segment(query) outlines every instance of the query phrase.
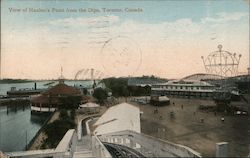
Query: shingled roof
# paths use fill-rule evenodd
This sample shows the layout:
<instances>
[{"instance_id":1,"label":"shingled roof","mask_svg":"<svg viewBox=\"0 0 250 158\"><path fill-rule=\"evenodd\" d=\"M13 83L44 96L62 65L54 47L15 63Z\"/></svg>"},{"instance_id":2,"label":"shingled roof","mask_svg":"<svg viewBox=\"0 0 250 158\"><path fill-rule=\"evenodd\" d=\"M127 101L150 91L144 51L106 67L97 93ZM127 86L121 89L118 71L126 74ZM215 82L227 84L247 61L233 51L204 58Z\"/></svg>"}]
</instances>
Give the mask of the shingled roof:
<instances>
[{"instance_id":1,"label":"shingled roof","mask_svg":"<svg viewBox=\"0 0 250 158\"><path fill-rule=\"evenodd\" d=\"M51 103L51 104L59 102L58 101L58 99L56 98L48 98L48 97L43 95L39 95L39 96L34 97L31 99L32 103L41 103L42 104Z\"/></svg>"},{"instance_id":2,"label":"shingled roof","mask_svg":"<svg viewBox=\"0 0 250 158\"><path fill-rule=\"evenodd\" d=\"M81 96L81 94L80 90L77 89L73 87L67 85L63 83L60 83L42 93L38 96L32 98L31 101L33 103L37 103L48 104L46 103L57 104L59 102L59 98L62 96L80 96L83 98L81 99L87 102L88 98L85 96Z\"/></svg>"},{"instance_id":3,"label":"shingled roof","mask_svg":"<svg viewBox=\"0 0 250 158\"><path fill-rule=\"evenodd\" d=\"M67 85L63 83L60 83L55 86L51 88L47 91L42 94L44 95L79 95L81 94L80 90L78 90L75 88Z\"/></svg>"}]
</instances>

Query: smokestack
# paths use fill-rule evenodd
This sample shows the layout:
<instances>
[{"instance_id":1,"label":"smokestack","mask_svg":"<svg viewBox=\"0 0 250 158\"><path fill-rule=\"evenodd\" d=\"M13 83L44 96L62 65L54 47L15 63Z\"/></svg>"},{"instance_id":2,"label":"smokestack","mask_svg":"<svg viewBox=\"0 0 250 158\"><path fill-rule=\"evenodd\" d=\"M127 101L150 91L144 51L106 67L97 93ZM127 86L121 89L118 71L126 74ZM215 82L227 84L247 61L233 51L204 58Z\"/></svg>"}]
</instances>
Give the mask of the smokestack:
<instances>
[{"instance_id":1,"label":"smokestack","mask_svg":"<svg viewBox=\"0 0 250 158\"><path fill-rule=\"evenodd\" d=\"M91 79L93 82L94 78L94 70L95 69L91 68Z\"/></svg>"},{"instance_id":2,"label":"smokestack","mask_svg":"<svg viewBox=\"0 0 250 158\"><path fill-rule=\"evenodd\" d=\"M35 81L34 86L35 91L37 89L37 85Z\"/></svg>"}]
</instances>

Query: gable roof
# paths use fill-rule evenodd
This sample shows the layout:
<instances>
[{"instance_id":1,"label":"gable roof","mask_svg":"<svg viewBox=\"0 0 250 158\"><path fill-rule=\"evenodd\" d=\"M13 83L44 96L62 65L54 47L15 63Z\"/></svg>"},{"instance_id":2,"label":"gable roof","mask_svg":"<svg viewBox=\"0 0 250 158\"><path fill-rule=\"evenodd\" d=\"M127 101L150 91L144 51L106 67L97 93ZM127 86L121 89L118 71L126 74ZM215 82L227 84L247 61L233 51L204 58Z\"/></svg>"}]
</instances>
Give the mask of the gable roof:
<instances>
[{"instance_id":1,"label":"gable roof","mask_svg":"<svg viewBox=\"0 0 250 158\"><path fill-rule=\"evenodd\" d=\"M94 132L98 135L99 134L103 134L115 132L125 130L130 130L135 131L139 133L141 132L140 119L140 109L137 107L133 105L126 103L122 103L120 104L119 104L109 108L97 121L94 125L96 128Z\"/></svg>"}]
</instances>

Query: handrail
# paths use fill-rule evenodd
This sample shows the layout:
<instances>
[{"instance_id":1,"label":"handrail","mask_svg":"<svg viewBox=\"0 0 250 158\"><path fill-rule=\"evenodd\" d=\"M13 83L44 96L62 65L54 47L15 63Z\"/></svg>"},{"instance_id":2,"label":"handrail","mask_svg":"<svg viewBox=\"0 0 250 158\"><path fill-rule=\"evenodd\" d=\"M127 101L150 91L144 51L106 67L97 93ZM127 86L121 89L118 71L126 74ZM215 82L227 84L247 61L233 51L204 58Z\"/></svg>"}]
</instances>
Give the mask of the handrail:
<instances>
[{"instance_id":1,"label":"handrail","mask_svg":"<svg viewBox=\"0 0 250 158\"><path fill-rule=\"evenodd\" d=\"M59 152L54 149L46 149L42 150L34 150L26 151L12 152L4 153L6 157L7 158L23 158L21 157L29 158L33 158L37 156L40 157L40 156L47 157L61 157L67 154L68 156L67 152L63 151Z\"/></svg>"},{"instance_id":2,"label":"handrail","mask_svg":"<svg viewBox=\"0 0 250 158\"><path fill-rule=\"evenodd\" d=\"M68 151L70 149L73 142L71 141L73 141L73 137L75 132L75 129L69 129L64 136L57 146L55 150L56 151L60 152L64 151Z\"/></svg>"},{"instance_id":3,"label":"handrail","mask_svg":"<svg viewBox=\"0 0 250 158\"><path fill-rule=\"evenodd\" d=\"M95 114L86 116L83 117L78 119L77 132L77 136L78 140L81 140L82 136L82 121L93 117L98 117L102 115L99 114Z\"/></svg>"},{"instance_id":4,"label":"handrail","mask_svg":"<svg viewBox=\"0 0 250 158\"><path fill-rule=\"evenodd\" d=\"M52 157L50 156L57 157L62 157L66 155L72 155L72 153L70 151L72 147L73 144L74 146L73 137L75 133L75 130L73 129L71 129L67 131L62 140L61 140L56 148L57 149L53 149L37 150L23 151L13 152L9 152L5 153L6 157L9 158L16 157L14 158L23 157L30 157L30 158L43 156L44 157Z\"/></svg>"},{"instance_id":5,"label":"handrail","mask_svg":"<svg viewBox=\"0 0 250 158\"><path fill-rule=\"evenodd\" d=\"M95 157L102 158L112 158L111 154L109 152L100 140L94 133L92 136L92 152ZM89 129L89 122L93 119L90 119L85 122L86 129L90 130ZM95 117L98 117L96 114Z\"/></svg>"},{"instance_id":6,"label":"handrail","mask_svg":"<svg viewBox=\"0 0 250 158\"><path fill-rule=\"evenodd\" d=\"M92 151L94 156L100 158L112 158L111 154L109 152L100 140L96 135L93 135L92 138Z\"/></svg>"}]
</instances>

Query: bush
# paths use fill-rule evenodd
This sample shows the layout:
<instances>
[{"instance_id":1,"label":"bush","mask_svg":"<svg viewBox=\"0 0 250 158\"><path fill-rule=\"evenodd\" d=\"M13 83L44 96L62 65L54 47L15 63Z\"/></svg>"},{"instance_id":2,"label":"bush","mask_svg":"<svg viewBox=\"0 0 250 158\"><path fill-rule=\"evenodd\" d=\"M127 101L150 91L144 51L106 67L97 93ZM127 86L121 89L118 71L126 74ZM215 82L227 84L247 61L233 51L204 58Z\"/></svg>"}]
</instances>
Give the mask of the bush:
<instances>
[{"instance_id":1,"label":"bush","mask_svg":"<svg viewBox=\"0 0 250 158\"><path fill-rule=\"evenodd\" d=\"M75 113L73 109L70 113L70 117L67 110L64 109L60 111L59 119L51 123L49 123L46 127L44 131L47 136L46 140L43 143L42 148L55 148L61 140L65 134L69 129L71 129L75 128L75 123L74 121Z\"/></svg>"},{"instance_id":2,"label":"bush","mask_svg":"<svg viewBox=\"0 0 250 158\"><path fill-rule=\"evenodd\" d=\"M73 120L75 120L75 109L72 109L70 112L70 118Z\"/></svg>"},{"instance_id":3,"label":"bush","mask_svg":"<svg viewBox=\"0 0 250 158\"><path fill-rule=\"evenodd\" d=\"M97 99L99 103L103 103L104 101L105 100L106 100L108 96L107 91L101 88L96 88L94 91L93 96Z\"/></svg>"},{"instance_id":4,"label":"bush","mask_svg":"<svg viewBox=\"0 0 250 158\"><path fill-rule=\"evenodd\" d=\"M66 97L60 98L60 102L62 104L58 107L61 109L77 109L81 101L81 96L70 96Z\"/></svg>"},{"instance_id":5,"label":"bush","mask_svg":"<svg viewBox=\"0 0 250 158\"><path fill-rule=\"evenodd\" d=\"M68 114L67 110L66 109L62 109L61 111L60 109L60 113L59 118L62 119L67 119L69 117Z\"/></svg>"},{"instance_id":6,"label":"bush","mask_svg":"<svg viewBox=\"0 0 250 158\"><path fill-rule=\"evenodd\" d=\"M113 96L117 97L121 97L134 96L141 96L150 95L151 93L151 87L147 85L148 86L143 87L139 86L128 86L128 78L106 78L108 79L103 79L102 81L105 85L106 87L112 91Z\"/></svg>"}]
</instances>

